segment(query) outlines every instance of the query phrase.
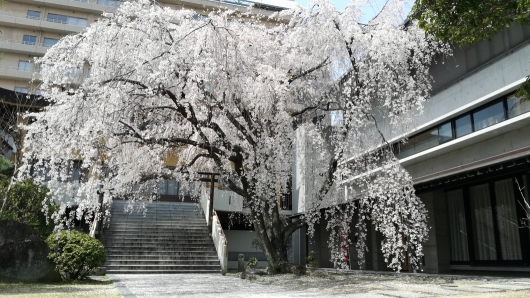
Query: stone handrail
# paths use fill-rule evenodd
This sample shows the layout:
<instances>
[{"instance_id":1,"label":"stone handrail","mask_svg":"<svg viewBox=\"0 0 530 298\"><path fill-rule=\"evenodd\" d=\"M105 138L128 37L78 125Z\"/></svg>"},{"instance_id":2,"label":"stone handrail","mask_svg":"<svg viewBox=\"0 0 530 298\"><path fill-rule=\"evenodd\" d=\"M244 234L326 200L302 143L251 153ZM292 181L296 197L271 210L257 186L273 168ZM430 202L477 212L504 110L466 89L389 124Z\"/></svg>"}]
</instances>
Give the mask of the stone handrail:
<instances>
[{"instance_id":1,"label":"stone handrail","mask_svg":"<svg viewBox=\"0 0 530 298\"><path fill-rule=\"evenodd\" d=\"M219 219L215 211L213 212L212 229L212 238L214 242L221 265L221 268L225 270L227 269L228 261L228 247L227 240L222 227L220 223Z\"/></svg>"},{"instance_id":2,"label":"stone handrail","mask_svg":"<svg viewBox=\"0 0 530 298\"><path fill-rule=\"evenodd\" d=\"M212 239L216 248L217 253L219 260L221 264L221 268L225 270L227 269L228 261L228 243L218 217L214 209L212 219ZM209 212L210 208L209 207L211 203L209 197L208 192L205 188L201 188L200 204L206 218L206 224L209 225Z\"/></svg>"}]
</instances>

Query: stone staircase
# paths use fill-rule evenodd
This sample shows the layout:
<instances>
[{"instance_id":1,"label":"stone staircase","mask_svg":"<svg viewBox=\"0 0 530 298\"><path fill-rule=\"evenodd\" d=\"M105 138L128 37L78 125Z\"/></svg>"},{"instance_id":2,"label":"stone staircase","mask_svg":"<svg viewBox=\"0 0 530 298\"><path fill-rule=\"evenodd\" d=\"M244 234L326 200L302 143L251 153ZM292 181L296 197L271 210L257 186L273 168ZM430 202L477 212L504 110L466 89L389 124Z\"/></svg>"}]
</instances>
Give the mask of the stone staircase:
<instances>
[{"instance_id":1,"label":"stone staircase","mask_svg":"<svg viewBox=\"0 0 530 298\"><path fill-rule=\"evenodd\" d=\"M221 268L213 241L209 235L204 216L198 204L175 202L154 202L148 205L146 214L134 212L130 214L123 211L127 201L114 200L111 209L111 226L103 230L102 241L105 246L107 258L105 265L107 273L121 274L128 273L196 273L219 272Z\"/></svg>"}]
</instances>

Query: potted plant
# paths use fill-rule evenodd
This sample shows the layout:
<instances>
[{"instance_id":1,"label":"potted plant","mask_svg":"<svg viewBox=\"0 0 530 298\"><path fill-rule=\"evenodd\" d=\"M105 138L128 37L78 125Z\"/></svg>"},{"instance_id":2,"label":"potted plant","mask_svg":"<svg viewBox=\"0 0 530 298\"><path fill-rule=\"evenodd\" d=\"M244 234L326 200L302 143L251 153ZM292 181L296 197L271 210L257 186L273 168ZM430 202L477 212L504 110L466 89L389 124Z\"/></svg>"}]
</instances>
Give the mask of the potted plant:
<instances>
[{"instance_id":1,"label":"potted plant","mask_svg":"<svg viewBox=\"0 0 530 298\"><path fill-rule=\"evenodd\" d=\"M314 251L310 251L309 255L306 257L307 267L313 267L313 268L317 267L317 261L316 252Z\"/></svg>"},{"instance_id":2,"label":"potted plant","mask_svg":"<svg viewBox=\"0 0 530 298\"><path fill-rule=\"evenodd\" d=\"M253 257L251 259L250 257L247 263L248 267L248 269L249 273L253 274L258 263L258 262L257 258Z\"/></svg>"}]
</instances>

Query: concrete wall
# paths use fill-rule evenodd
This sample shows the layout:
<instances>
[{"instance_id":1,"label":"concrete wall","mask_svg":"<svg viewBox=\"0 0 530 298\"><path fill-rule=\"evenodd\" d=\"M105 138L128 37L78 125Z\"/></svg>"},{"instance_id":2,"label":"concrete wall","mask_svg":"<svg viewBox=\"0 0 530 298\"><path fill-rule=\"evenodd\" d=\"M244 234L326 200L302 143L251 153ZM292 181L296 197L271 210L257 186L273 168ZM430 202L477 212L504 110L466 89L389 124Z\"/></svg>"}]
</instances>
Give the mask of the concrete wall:
<instances>
[{"instance_id":1,"label":"concrete wall","mask_svg":"<svg viewBox=\"0 0 530 298\"><path fill-rule=\"evenodd\" d=\"M227 239L228 245L228 253L241 253L245 254L245 264L253 253L258 253L262 252L251 247L252 239L257 238L256 231L232 230L225 230L225 235ZM230 261L229 257L228 266L229 269L237 269L237 261ZM258 261L258 268L263 268L267 267L267 261Z\"/></svg>"}]
</instances>

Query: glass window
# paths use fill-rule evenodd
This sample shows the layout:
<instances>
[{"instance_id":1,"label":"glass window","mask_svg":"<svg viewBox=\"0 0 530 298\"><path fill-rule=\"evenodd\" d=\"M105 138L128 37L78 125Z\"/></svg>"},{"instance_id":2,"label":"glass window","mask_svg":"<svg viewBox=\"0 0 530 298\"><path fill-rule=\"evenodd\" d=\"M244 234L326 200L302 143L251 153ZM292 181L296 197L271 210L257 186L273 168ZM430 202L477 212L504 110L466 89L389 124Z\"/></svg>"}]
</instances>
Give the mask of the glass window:
<instances>
[{"instance_id":1,"label":"glass window","mask_svg":"<svg viewBox=\"0 0 530 298\"><path fill-rule=\"evenodd\" d=\"M522 98L515 97L515 95L510 95L512 96L508 96L507 100L508 118L511 118L520 115L529 111L530 111L530 100L527 100L523 101Z\"/></svg>"},{"instance_id":2,"label":"glass window","mask_svg":"<svg viewBox=\"0 0 530 298\"><path fill-rule=\"evenodd\" d=\"M452 191L446 193L448 205L449 222L451 245L452 261L469 261L468 242L468 238L464 203L463 190L459 189Z\"/></svg>"},{"instance_id":3,"label":"glass window","mask_svg":"<svg viewBox=\"0 0 530 298\"><path fill-rule=\"evenodd\" d=\"M469 192L471 212L473 236L475 255L475 260L497 260L497 253L494 230L493 217L490 195L489 184L484 184L468 188Z\"/></svg>"},{"instance_id":4,"label":"glass window","mask_svg":"<svg viewBox=\"0 0 530 298\"><path fill-rule=\"evenodd\" d=\"M38 11L36 11L28 10L27 14L27 18L30 19L34 19L36 20L40 19L41 13Z\"/></svg>"},{"instance_id":5,"label":"glass window","mask_svg":"<svg viewBox=\"0 0 530 298\"><path fill-rule=\"evenodd\" d=\"M472 132L471 118L469 114L459 118L455 120L455 126L456 138L466 135Z\"/></svg>"},{"instance_id":6,"label":"glass window","mask_svg":"<svg viewBox=\"0 0 530 298\"><path fill-rule=\"evenodd\" d=\"M115 0L97 0L97 4L107 6L114 6L116 7L121 5L122 3L121 1Z\"/></svg>"},{"instance_id":7,"label":"glass window","mask_svg":"<svg viewBox=\"0 0 530 298\"><path fill-rule=\"evenodd\" d=\"M30 45L35 45L36 43L37 36L36 38L36 36L24 35L23 38L23 44Z\"/></svg>"},{"instance_id":8,"label":"glass window","mask_svg":"<svg viewBox=\"0 0 530 298\"><path fill-rule=\"evenodd\" d=\"M77 26L86 27L87 25L87 20L85 19L74 17L68 17L67 20L67 24Z\"/></svg>"},{"instance_id":9,"label":"glass window","mask_svg":"<svg viewBox=\"0 0 530 298\"><path fill-rule=\"evenodd\" d=\"M164 180L158 183L158 194L163 195L178 195L179 193L180 184L178 181L174 180Z\"/></svg>"},{"instance_id":10,"label":"glass window","mask_svg":"<svg viewBox=\"0 0 530 298\"><path fill-rule=\"evenodd\" d=\"M14 90L15 92L24 93L28 93L28 88L26 87L15 87Z\"/></svg>"},{"instance_id":11,"label":"glass window","mask_svg":"<svg viewBox=\"0 0 530 298\"><path fill-rule=\"evenodd\" d=\"M25 71L29 72L33 71L33 63L29 61L25 61L21 60L19 61L18 70L21 71Z\"/></svg>"},{"instance_id":12,"label":"glass window","mask_svg":"<svg viewBox=\"0 0 530 298\"><path fill-rule=\"evenodd\" d=\"M448 122L448 123L441 125L438 128L438 134L439 144L441 144L453 139L452 127L451 122Z\"/></svg>"},{"instance_id":13,"label":"glass window","mask_svg":"<svg viewBox=\"0 0 530 298\"><path fill-rule=\"evenodd\" d=\"M47 21L51 22L60 23L66 24L68 21L68 17L63 15L53 14L49 13L47 16Z\"/></svg>"},{"instance_id":14,"label":"glass window","mask_svg":"<svg viewBox=\"0 0 530 298\"><path fill-rule=\"evenodd\" d=\"M519 222L516 210L516 202L514 192L513 180L510 178L495 182L495 197L496 203L497 221L501 248L502 260L522 260L521 243L519 233Z\"/></svg>"},{"instance_id":15,"label":"glass window","mask_svg":"<svg viewBox=\"0 0 530 298\"><path fill-rule=\"evenodd\" d=\"M400 145L400 151L397 155L398 158L403 158L420 152L438 145L439 143L438 128L433 128L433 129L410 138L407 143Z\"/></svg>"},{"instance_id":16,"label":"glass window","mask_svg":"<svg viewBox=\"0 0 530 298\"><path fill-rule=\"evenodd\" d=\"M399 158L404 158L414 154L414 145L409 143L399 143L398 147L399 152L395 155Z\"/></svg>"},{"instance_id":17,"label":"glass window","mask_svg":"<svg viewBox=\"0 0 530 298\"><path fill-rule=\"evenodd\" d=\"M504 111L503 102L500 102L484 108L474 113L473 114L475 131L477 131L490 126L498 123L505 120L505 116Z\"/></svg>"},{"instance_id":18,"label":"glass window","mask_svg":"<svg viewBox=\"0 0 530 298\"><path fill-rule=\"evenodd\" d=\"M409 143L414 144L414 152L417 153L433 147L439 144L438 141L438 130L439 129L435 128L429 131L425 132L414 137L410 139L409 138Z\"/></svg>"},{"instance_id":19,"label":"glass window","mask_svg":"<svg viewBox=\"0 0 530 298\"><path fill-rule=\"evenodd\" d=\"M34 93L36 94L34 95L41 95L42 93L43 92L39 89L36 89Z\"/></svg>"},{"instance_id":20,"label":"glass window","mask_svg":"<svg viewBox=\"0 0 530 298\"><path fill-rule=\"evenodd\" d=\"M57 43L58 41L58 39L50 38L44 38L43 45L45 47L51 47Z\"/></svg>"}]
</instances>

